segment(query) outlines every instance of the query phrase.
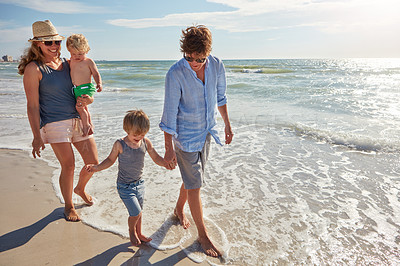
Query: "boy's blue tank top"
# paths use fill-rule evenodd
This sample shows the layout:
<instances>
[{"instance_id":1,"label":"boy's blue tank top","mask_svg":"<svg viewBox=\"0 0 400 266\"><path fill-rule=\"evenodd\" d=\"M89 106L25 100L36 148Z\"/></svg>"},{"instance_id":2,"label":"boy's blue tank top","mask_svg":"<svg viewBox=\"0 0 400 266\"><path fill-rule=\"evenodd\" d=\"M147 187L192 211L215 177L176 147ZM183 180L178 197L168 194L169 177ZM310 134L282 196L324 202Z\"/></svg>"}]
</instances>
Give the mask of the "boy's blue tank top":
<instances>
[{"instance_id":1,"label":"boy's blue tank top","mask_svg":"<svg viewBox=\"0 0 400 266\"><path fill-rule=\"evenodd\" d=\"M147 149L145 139L142 139L142 143L141 143L140 147L135 149L128 146L123 139L118 139L118 140L122 146L123 152L118 155L118 174L117 183L121 183L128 184L140 180L142 176L144 164L144 157Z\"/></svg>"},{"instance_id":2,"label":"boy's blue tank top","mask_svg":"<svg viewBox=\"0 0 400 266\"><path fill-rule=\"evenodd\" d=\"M42 127L48 123L70 119L75 118L79 118L79 115L75 107L76 101L72 91L73 86L70 74L70 70L68 62L63 57L62 62L62 70L55 70L45 65L40 64L35 61L39 68L42 74L42 78L39 83L40 123L40 127Z\"/></svg>"}]
</instances>

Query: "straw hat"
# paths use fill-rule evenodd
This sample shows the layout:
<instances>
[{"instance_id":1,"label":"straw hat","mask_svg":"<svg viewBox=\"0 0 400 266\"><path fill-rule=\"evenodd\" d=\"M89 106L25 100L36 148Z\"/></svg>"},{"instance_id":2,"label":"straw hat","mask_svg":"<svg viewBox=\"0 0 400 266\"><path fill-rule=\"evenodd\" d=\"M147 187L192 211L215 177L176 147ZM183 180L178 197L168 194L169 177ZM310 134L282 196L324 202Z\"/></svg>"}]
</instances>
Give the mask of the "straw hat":
<instances>
[{"instance_id":1,"label":"straw hat","mask_svg":"<svg viewBox=\"0 0 400 266\"><path fill-rule=\"evenodd\" d=\"M55 27L53 25L49 20L44 20L46 21L36 21L36 22L32 24L33 38L28 40L30 41L28 42L39 41L51 41L64 40L65 38L64 36L60 36L57 31Z\"/></svg>"}]
</instances>

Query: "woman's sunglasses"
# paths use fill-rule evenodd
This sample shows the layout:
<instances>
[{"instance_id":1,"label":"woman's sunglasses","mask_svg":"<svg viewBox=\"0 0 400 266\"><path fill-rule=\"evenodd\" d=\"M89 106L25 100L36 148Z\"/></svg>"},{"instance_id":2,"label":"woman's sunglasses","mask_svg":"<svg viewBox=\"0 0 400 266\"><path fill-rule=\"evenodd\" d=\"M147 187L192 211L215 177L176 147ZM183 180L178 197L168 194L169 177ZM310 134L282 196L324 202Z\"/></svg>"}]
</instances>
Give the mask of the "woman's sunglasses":
<instances>
[{"instance_id":1,"label":"woman's sunglasses","mask_svg":"<svg viewBox=\"0 0 400 266\"><path fill-rule=\"evenodd\" d=\"M62 41L60 40L56 41L44 41L42 42L46 45L44 46L52 46L53 44L60 45Z\"/></svg>"},{"instance_id":2,"label":"woman's sunglasses","mask_svg":"<svg viewBox=\"0 0 400 266\"><path fill-rule=\"evenodd\" d=\"M185 55L184 54L184 59L189 62L197 61L195 62L200 63L204 63L206 60L206 58L204 58L194 59Z\"/></svg>"}]
</instances>

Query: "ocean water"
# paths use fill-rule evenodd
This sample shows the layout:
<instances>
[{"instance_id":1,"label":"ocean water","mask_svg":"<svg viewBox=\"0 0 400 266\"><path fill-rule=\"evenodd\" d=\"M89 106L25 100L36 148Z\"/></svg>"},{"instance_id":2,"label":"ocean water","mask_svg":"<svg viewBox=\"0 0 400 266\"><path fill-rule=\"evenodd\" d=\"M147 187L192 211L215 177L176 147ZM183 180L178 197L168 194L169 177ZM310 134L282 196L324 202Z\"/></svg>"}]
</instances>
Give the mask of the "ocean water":
<instances>
[{"instance_id":1,"label":"ocean water","mask_svg":"<svg viewBox=\"0 0 400 266\"><path fill-rule=\"evenodd\" d=\"M145 234L153 236L151 246L158 249L181 248L194 262L206 261L211 264L248 265L400 265L400 59L361 59L303 60L225 60L228 86L228 109L235 136L232 144L221 147L213 142L206 174L206 183L202 190L205 220L211 236L224 252L223 260L206 257L199 246L195 226L184 231L172 215L181 183L179 170L168 171L156 165L146 155L144 175L146 190L143 224ZM125 61L121 62L99 61L97 65L104 81L104 91L96 94L90 109L95 126L95 136L101 161L107 157L115 140L124 136L122 121L126 111L135 108L143 109L150 116L151 128L148 136L160 154L164 154L163 135L158 126L162 112L165 74L174 61ZM29 154L32 137L26 113L26 102L21 78L17 73L17 63L0 63L0 70L0 147L23 149ZM87 187L95 199L95 206L79 208L84 223L99 229L128 237L127 212L116 191L117 166L94 175ZM48 145L42 156L51 165L59 165ZM59 169L54 171L52 178L56 195L62 200L58 186ZM83 163L77 154L76 180ZM223 120L218 117L218 129L223 133ZM78 206L83 202L78 198L74 198Z\"/></svg>"}]
</instances>

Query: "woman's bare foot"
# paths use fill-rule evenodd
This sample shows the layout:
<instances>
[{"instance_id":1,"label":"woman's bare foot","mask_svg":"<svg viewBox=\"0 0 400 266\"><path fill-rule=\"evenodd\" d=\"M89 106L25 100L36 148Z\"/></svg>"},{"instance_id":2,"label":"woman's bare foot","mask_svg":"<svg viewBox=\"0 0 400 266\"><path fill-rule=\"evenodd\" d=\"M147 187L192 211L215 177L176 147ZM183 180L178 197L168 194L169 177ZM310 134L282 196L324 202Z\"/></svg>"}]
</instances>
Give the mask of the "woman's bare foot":
<instances>
[{"instance_id":1,"label":"woman's bare foot","mask_svg":"<svg viewBox=\"0 0 400 266\"><path fill-rule=\"evenodd\" d=\"M130 232L130 241L133 246L139 246L141 243L141 241L137 235L136 232Z\"/></svg>"},{"instance_id":2,"label":"woman's bare foot","mask_svg":"<svg viewBox=\"0 0 400 266\"><path fill-rule=\"evenodd\" d=\"M84 200L86 204L90 206L93 205L93 200L91 196L87 193L84 191L79 190L78 188L74 188L74 192L78 195Z\"/></svg>"},{"instance_id":3,"label":"woman's bare foot","mask_svg":"<svg viewBox=\"0 0 400 266\"><path fill-rule=\"evenodd\" d=\"M174 215L179 219L180 223L183 227L185 229L186 229L190 226L190 222L186 216L183 211L179 213L178 212L176 208L174 210Z\"/></svg>"},{"instance_id":4,"label":"woman's bare foot","mask_svg":"<svg viewBox=\"0 0 400 266\"><path fill-rule=\"evenodd\" d=\"M217 257L221 256L221 252L216 248L209 238L210 237L206 237L200 238L199 236L198 241L200 242L201 246L206 254L213 257Z\"/></svg>"},{"instance_id":5,"label":"woman's bare foot","mask_svg":"<svg viewBox=\"0 0 400 266\"><path fill-rule=\"evenodd\" d=\"M72 207L73 208L67 208L69 209L65 208L64 211L64 216L67 222L68 221L75 222L80 221L80 218L76 211L76 209Z\"/></svg>"}]
</instances>

